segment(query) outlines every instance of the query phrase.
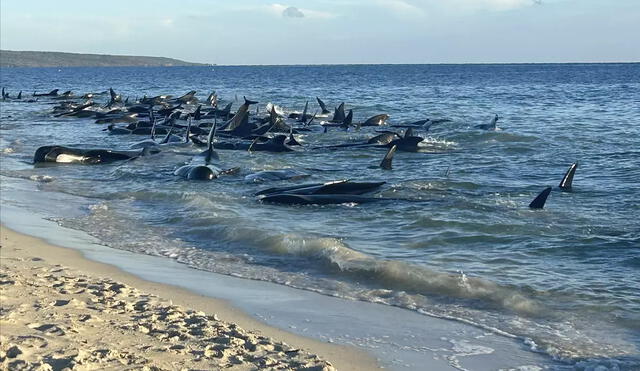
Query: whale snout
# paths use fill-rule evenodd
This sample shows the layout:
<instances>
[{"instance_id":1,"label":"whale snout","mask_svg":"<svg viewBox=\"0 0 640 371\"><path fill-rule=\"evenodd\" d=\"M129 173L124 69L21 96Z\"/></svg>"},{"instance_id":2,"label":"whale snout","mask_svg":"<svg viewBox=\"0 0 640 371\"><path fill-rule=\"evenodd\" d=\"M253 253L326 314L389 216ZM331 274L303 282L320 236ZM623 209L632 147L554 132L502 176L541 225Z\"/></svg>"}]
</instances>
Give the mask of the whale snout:
<instances>
[{"instance_id":1,"label":"whale snout","mask_svg":"<svg viewBox=\"0 0 640 371\"><path fill-rule=\"evenodd\" d=\"M187 179L192 180L211 180L217 178L217 174L213 170L206 166L195 166L189 171L187 175Z\"/></svg>"}]
</instances>

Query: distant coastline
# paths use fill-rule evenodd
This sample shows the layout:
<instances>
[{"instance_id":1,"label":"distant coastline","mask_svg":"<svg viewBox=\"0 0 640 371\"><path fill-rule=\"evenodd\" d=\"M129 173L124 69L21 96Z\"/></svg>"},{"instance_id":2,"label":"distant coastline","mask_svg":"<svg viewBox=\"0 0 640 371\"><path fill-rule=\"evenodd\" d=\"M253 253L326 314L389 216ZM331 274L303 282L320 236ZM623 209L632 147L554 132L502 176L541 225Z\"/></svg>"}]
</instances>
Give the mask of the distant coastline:
<instances>
[{"instance_id":1,"label":"distant coastline","mask_svg":"<svg viewBox=\"0 0 640 371\"><path fill-rule=\"evenodd\" d=\"M124 67L135 66L142 67L195 66L207 66L207 64L188 62L176 59L161 57L137 56L110 55L104 54L91 54L56 52L34 51L22 51L0 50L0 67L4 68L17 67Z\"/></svg>"}]
</instances>

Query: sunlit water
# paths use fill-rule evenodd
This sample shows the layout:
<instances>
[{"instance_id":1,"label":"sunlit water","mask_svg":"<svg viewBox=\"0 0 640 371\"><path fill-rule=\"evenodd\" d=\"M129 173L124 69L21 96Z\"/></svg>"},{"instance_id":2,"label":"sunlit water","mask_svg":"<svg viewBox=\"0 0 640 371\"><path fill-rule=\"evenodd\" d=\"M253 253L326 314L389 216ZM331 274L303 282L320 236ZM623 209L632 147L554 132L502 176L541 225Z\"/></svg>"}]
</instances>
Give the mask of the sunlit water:
<instances>
[{"instance_id":1,"label":"sunlit water","mask_svg":"<svg viewBox=\"0 0 640 371\"><path fill-rule=\"evenodd\" d=\"M521 338L525 345L580 367L594 364L631 369L639 367L640 307L640 64L602 65L337 66L133 68L1 69L1 83L11 93L70 89L79 94L112 88L126 96L169 94L176 96L194 88L202 100L214 89L226 102L245 95L264 104L272 102L288 110L301 110L308 99L314 112L316 95L332 107L344 101L359 122L376 113L390 113L392 124L428 118L447 118L453 121L432 126L419 153L397 152L392 172L376 167L385 152L381 149L312 150L316 146L365 140L375 134L370 127L357 132L320 131L298 137L305 145L299 152L279 154L220 151L223 166L242 168L240 175L222 177L212 182L189 182L173 176L173 171L199 149L187 148L123 163L96 166L62 165L34 167L31 162L36 147L47 144L80 145L87 147L126 148L143 137L107 135L92 119L53 118L51 101L1 103L2 199L26 179L33 182L61 224L93 234L112 247L168 257L200 269L284 284L337 296L394 305L432 315L455 318ZM251 194L262 188L294 183L327 181L338 179L387 181L379 195L414 200L328 206L290 206L261 204ZM580 161L572 193L553 191L544 210L531 211L526 205L546 186L556 186L571 163ZM291 168L310 174L309 179L258 184L245 181L244 176L260 170ZM487 122L494 113L500 114L499 131L487 132L473 127ZM74 196L56 205L60 193Z\"/></svg>"}]
</instances>

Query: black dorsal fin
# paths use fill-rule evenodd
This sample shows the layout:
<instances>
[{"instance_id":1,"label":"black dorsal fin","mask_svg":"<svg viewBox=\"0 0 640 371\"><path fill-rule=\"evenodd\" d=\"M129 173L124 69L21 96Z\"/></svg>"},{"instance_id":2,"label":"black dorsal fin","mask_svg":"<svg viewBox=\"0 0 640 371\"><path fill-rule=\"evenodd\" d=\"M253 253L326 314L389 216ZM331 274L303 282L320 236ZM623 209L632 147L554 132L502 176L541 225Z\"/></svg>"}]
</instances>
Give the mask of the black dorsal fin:
<instances>
[{"instance_id":1,"label":"black dorsal fin","mask_svg":"<svg viewBox=\"0 0 640 371\"><path fill-rule=\"evenodd\" d=\"M188 143L190 140L190 136L192 121L193 120L191 116L189 116L188 119L188 123L185 136L185 143Z\"/></svg>"},{"instance_id":2,"label":"black dorsal fin","mask_svg":"<svg viewBox=\"0 0 640 371\"><path fill-rule=\"evenodd\" d=\"M193 115L193 119L197 121L199 121L201 118L201 109L202 105L198 105L197 109L196 110Z\"/></svg>"},{"instance_id":3,"label":"black dorsal fin","mask_svg":"<svg viewBox=\"0 0 640 371\"><path fill-rule=\"evenodd\" d=\"M214 120L214 124L211 128L207 140L208 148L205 152L205 164L210 164L213 159L219 159L219 157L217 153L213 147L213 141L216 134L217 128L217 121Z\"/></svg>"},{"instance_id":4,"label":"black dorsal fin","mask_svg":"<svg viewBox=\"0 0 640 371\"><path fill-rule=\"evenodd\" d=\"M529 207L533 209L543 209L543 208L550 193L552 189L552 187L546 187L529 205Z\"/></svg>"},{"instance_id":5,"label":"black dorsal fin","mask_svg":"<svg viewBox=\"0 0 640 371\"><path fill-rule=\"evenodd\" d=\"M334 115L332 121L337 122L343 122L345 118L344 103L343 101L335 110Z\"/></svg>"},{"instance_id":6,"label":"black dorsal fin","mask_svg":"<svg viewBox=\"0 0 640 371\"><path fill-rule=\"evenodd\" d=\"M300 122L306 122L306 118L308 109L308 101L306 101L304 109L300 118L299 119Z\"/></svg>"},{"instance_id":7,"label":"black dorsal fin","mask_svg":"<svg viewBox=\"0 0 640 371\"><path fill-rule=\"evenodd\" d=\"M408 138L412 136L413 136L413 130L412 128L408 128L405 132L404 134L404 138Z\"/></svg>"},{"instance_id":8,"label":"black dorsal fin","mask_svg":"<svg viewBox=\"0 0 640 371\"><path fill-rule=\"evenodd\" d=\"M392 163L397 147L396 145L393 145L388 151L380 164L381 169L390 170L392 169Z\"/></svg>"},{"instance_id":9,"label":"black dorsal fin","mask_svg":"<svg viewBox=\"0 0 640 371\"><path fill-rule=\"evenodd\" d=\"M345 118L344 119L342 125L342 127L349 128L347 127L351 126L353 119L353 110L349 110L349 112Z\"/></svg>"},{"instance_id":10,"label":"black dorsal fin","mask_svg":"<svg viewBox=\"0 0 640 371\"><path fill-rule=\"evenodd\" d=\"M327 114L331 112L326 108L326 107L325 103L318 97L316 97L318 103L321 109L322 113L323 114Z\"/></svg>"},{"instance_id":11,"label":"black dorsal fin","mask_svg":"<svg viewBox=\"0 0 640 371\"><path fill-rule=\"evenodd\" d=\"M573 179L578 166L578 162L576 161L577 162L573 163L565 174L562 180L559 185L559 188L563 190L564 191L571 191Z\"/></svg>"}]
</instances>

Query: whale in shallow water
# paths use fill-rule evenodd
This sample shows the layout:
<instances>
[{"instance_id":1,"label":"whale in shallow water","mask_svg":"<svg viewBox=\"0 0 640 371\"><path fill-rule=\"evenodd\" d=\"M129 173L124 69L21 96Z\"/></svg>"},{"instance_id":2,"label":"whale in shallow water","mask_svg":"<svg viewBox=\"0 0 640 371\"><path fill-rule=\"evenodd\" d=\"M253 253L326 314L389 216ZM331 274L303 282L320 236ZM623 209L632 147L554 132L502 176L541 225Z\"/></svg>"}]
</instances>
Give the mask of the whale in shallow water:
<instances>
[{"instance_id":1,"label":"whale in shallow water","mask_svg":"<svg viewBox=\"0 0 640 371\"><path fill-rule=\"evenodd\" d=\"M44 146L37 149L34 156L34 163L43 163L47 162L54 163L70 163L95 164L108 163L133 159L152 152L147 150L135 151L121 151L106 149L81 149L55 145L53 146Z\"/></svg>"},{"instance_id":2,"label":"whale in shallow water","mask_svg":"<svg viewBox=\"0 0 640 371\"><path fill-rule=\"evenodd\" d=\"M387 200L383 198L368 197L359 195L339 194L304 195L292 194L276 194L266 196L260 199L261 202L266 203L274 203L292 205L325 205L332 204L355 203L366 203Z\"/></svg>"},{"instance_id":3,"label":"whale in shallow water","mask_svg":"<svg viewBox=\"0 0 640 371\"><path fill-rule=\"evenodd\" d=\"M493 118L488 122L490 123L477 125L474 127L482 130L495 131L497 128L497 122L499 119L499 117L496 113Z\"/></svg>"},{"instance_id":4,"label":"whale in shallow water","mask_svg":"<svg viewBox=\"0 0 640 371\"><path fill-rule=\"evenodd\" d=\"M306 178L310 176L309 174L293 169L283 169L279 170L266 170L247 175L244 181L257 183L262 182L270 181L289 180L293 180Z\"/></svg>"},{"instance_id":5,"label":"whale in shallow water","mask_svg":"<svg viewBox=\"0 0 640 371\"><path fill-rule=\"evenodd\" d=\"M550 193L551 193L552 187L547 187L529 204L529 208L534 209L543 209L547 199Z\"/></svg>"},{"instance_id":6,"label":"whale in shallow water","mask_svg":"<svg viewBox=\"0 0 640 371\"><path fill-rule=\"evenodd\" d=\"M174 171L174 175L182 177L188 180L212 180L216 178L223 173L223 170L211 164L202 165L188 164L181 167Z\"/></svg>"},{"instance_id":7,"label":"whale in shallow water","mask_svg":"<svg viewBox=\"0 0 640 371\"><path fill-rule=\"evenodd\" d=\"M53 96L57 96L58 94L59 89L53 89L53 90L47 93L39 93L33 92L33 97L40 97Z\"/></svg>"},{"instance_id":8,"label":"whale in shallow water","mask_svg":"<svg viewBox=\"0 0 640 371\"><path fill-rule=\"evenodd\" d=\"M257 196L263 195L286 194L310 195L319 194L344 194L359 195L371 192L378 189L387 182L353 182L349 180L339 180L333 182L305 184L286 187L279 187L264 189L254 194Z\"/></svg>"},{"instance_id":9,"label":"whale in shallow water","mask_svg":"<svg viewBox=\"0 0 640 371\"><path fill-rule=\"evenodd\" d=\"M369 118L363 122L358 125L364 127L371 126L379 126L384 125L389 118L389 114L379 114Z\"/></svg>"}]
</instances>

